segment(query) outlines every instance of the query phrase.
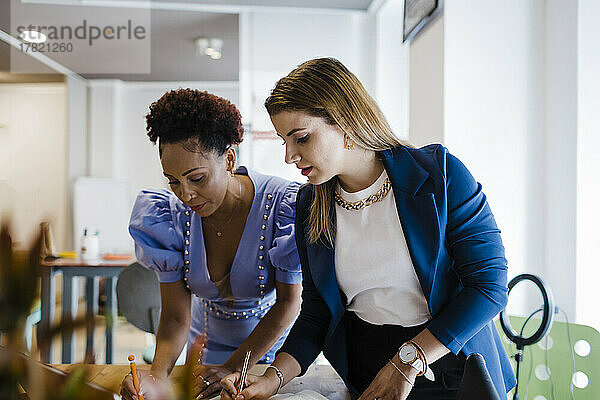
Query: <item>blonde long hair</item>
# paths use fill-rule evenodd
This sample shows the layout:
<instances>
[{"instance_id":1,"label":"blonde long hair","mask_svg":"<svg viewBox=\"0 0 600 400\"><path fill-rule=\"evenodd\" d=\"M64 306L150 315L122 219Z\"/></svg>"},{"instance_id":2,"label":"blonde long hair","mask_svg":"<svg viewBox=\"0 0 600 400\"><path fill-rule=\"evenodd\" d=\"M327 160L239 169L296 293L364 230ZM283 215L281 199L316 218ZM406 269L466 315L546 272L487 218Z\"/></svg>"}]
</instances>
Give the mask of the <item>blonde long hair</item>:
<instances>
[{"instance_id":1,"label":"blonde long hair","mask_svg":"<svg viewBox=\"0 0 600 400\"><path fill-rule=\"evenodd\" d=\"M361 148L373 151L380 151L399 146L413 147L410 144L399 139L394 135L386 119L375 101L369 94L355 75L340 62L333 58L319 58L304 62L284 77L279 80L265 102L266 111L272 116L284 111L301 111L310 115L323 118L327 123L339 126L345 134ZM337 181L337 176L319 185L313 185L314 198L310 209L308 234L310 243L315 243L321 238L325 244L333 246L335 236L335 230L330 218L333 196Z\"/></svg>"}]
</instances>

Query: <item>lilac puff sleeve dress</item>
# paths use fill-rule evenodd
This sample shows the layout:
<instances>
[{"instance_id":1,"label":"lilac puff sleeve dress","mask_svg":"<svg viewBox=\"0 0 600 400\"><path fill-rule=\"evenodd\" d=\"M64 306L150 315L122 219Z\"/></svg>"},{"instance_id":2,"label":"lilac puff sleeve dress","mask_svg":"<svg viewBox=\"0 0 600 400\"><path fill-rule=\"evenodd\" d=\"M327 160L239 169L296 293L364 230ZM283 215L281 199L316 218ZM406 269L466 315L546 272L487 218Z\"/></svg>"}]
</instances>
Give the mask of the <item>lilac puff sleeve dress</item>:
<instances>
[{"instance_id":1,"label":"lilac puff sleeve dress","mask_svg":"<svg viewBox=\"0 0 600 400\"><path fill-rule=\"evenodd\" d=\"M209 338L205 364L223 364L249 335L275 302L275 281L290 284L300 284L302 279L300 263L294 236L294 226L296 195L300 184L277 177L263 175L240 166L237 173L249 176L254 185L255 194L243 233L230 272L231 297L223 298L218 288L210 278L207 266L201 217L196 214L168 190L144 190L137 197L132 213L129 230L135 242L136 256L140 264L156 272L161 284L183 280L192 294L192 317L188 345L199 334L207 333ZM270 363L287 336L288 330L260 361Z\"/></svg>"}]
</instances>

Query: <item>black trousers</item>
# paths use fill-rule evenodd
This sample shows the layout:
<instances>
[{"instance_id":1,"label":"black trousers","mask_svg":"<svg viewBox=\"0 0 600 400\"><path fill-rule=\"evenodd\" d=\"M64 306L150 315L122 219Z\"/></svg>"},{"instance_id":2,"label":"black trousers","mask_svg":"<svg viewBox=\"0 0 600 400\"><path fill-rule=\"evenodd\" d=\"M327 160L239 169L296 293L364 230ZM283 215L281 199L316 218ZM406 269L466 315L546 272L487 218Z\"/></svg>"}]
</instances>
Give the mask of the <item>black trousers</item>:
<instances>
[{"instance_id":1,"label":"black trousers","mask_svg":"<svg viewBox=\"0 0 600 400\"><path fill-rule=\"evenodd\" d=\"M361 319L352 312L345 312L344 321L346 329L349 370L348 375L348 380L359 392L352 395L357 397L370 385L376 375L395 354L400 346L408 340L412 339L425 328L427 324L411 327L405 327L394 325L373 325ZM466 359L462 352L457 355L449 353L429 366L435 375L435 381L430 381L423 376L417 378L414 386L407 400L455 400L463 372Z\"/></svg>"}]
</instances>

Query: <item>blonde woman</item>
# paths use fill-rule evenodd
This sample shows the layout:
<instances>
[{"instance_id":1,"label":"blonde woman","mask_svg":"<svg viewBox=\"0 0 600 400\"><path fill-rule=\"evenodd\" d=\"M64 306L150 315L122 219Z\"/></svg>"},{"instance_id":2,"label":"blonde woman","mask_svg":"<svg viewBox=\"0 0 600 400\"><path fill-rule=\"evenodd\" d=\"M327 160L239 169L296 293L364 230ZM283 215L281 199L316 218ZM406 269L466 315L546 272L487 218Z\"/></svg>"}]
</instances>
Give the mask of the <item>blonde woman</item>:
<instances>
[{"instance_id":1,"label":"blonde woman","mask_svg":"<svg viewBox=\"0 0 600 400\"><path fill-rule=\"evenodd\" d=\"M324 58L305 62L279 81L265 103L275 128L286 146L285 162L297 165L310 182L297 192L296 239L303 272L303 300L300 314L283 346L263 376L249 376L248 387L238 394L235 387L239 372L222 379L223 398L249 399L269 397L292 379L303 374L321 351L345 382L350 392L362 400L385 399L455 399L466 357L472 353L482 353L498 393L503 397L515 385L515 377L492 320L507 302L507 267L499 231L482 189L462 163L441 145L430 145L418 149L397 140L377 105L354 75L336 59Z\"/></svg>"}]
</instances>

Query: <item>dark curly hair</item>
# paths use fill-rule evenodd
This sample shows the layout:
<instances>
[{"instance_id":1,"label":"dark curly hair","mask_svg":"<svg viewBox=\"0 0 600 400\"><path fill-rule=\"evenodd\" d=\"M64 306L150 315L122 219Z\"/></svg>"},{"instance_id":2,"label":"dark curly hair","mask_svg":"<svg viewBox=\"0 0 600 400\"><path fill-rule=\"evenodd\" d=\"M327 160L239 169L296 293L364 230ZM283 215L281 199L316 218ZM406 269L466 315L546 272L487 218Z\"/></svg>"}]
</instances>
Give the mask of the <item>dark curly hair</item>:
<instances>
[{"instance_id":1,"label":"dark curly hair","mask_svg":"<svg viewBox=\"0 0 600 400\"><path fill-rule=\"evenodd\" d=\"M146 127L147 135L154 144L159 139L159 144L183 142L187 149L191 151L216 151L219 155L223 155L229 146L239 144L243 139L243 128L239 111L232 103L227 100L204 91L189 89L179 89L167 92L158 100L150 105L150 111L146 116Z\"/></svg>"}]
</instances>

